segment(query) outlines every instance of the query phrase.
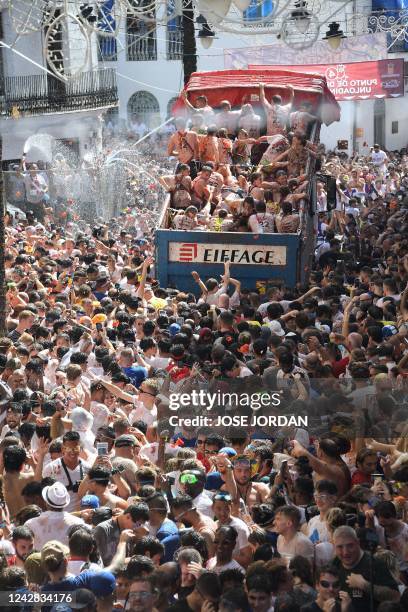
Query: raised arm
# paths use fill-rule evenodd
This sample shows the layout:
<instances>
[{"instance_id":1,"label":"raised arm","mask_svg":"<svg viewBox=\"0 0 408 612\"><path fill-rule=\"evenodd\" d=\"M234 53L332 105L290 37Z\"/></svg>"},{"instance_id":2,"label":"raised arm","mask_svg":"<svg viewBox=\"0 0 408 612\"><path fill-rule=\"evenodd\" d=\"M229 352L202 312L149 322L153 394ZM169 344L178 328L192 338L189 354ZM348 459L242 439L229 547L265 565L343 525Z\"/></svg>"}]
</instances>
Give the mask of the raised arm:
<instances>
[{"instance_id":1,"label":"raised arm","mask_svg":"<svg viewBox=\"0 0 408 612\"><path fill-rule=\"evenodd\" d=\"M153 258L150 256L144 260L142 267L142 274L139 287L135 296L143 300L145 288L148 267L153 263Z\"/></svg>"},{"instance_id":2,"label":"raised arm","mask_svg":"<svg viewBox=\"0 0 408 612\"><path fill-rule=\"evenodd\" d=\"M181 92L181 96L183 101L185 105L188 109L189 110L194 112L198 110L189 102L187 95L187 91L183 90Z\"/></svg>"},{"instance_id":3,"label":"raised arm","mask_svg":"<svg viewBox=\"0 0 408 612\"><path fill-rule=\"evenodd\" d=\"M260 95L260 100L265 109L270 110L272 110L273 107L272 106L267 100L265 94L264 87L264 83L260 83L259 85Z\"/></svg>"},{"instance_id":4,"label":"raised arm","mask_svg":"<svg viewBox=\"0 0 408 612\"><path fill-rule=\"evenodd\" d=\"M286 88L287 89L289 90L289 99L288 104L292 105L293 104L294 96L295 94L294 89L292 85L287 85Z\"/></svg>"}]
</instances>

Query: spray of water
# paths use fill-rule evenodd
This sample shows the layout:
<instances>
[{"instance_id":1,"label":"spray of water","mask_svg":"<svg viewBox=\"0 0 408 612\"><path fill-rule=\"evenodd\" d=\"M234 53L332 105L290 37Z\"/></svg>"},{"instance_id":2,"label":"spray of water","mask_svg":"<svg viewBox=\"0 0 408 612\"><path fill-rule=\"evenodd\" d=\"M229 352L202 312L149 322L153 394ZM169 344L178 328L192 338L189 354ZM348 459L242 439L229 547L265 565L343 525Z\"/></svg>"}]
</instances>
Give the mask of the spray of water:
<instances>
[{"instance_id":1,"label":"spray of water","mask_svg":"<svg viewBox=\"0 0 408 612\"><path fill-rule=\"evenodd\" d=\"M160 134L157 130L137 142L128 139L128 134L120 133L105 133L104 142L90 143L83 157L65 142L58 140L47 134L33 134L25 143L24 150L27 162L31 163L40 160L46 164L50 194L55 206L56 214L63 219L72 219L78 224L82 218L93 225L97 222L107 222L125 212L133 217L135 228L145 225L151 230L157 226L157 221L165 201L166 194L158 181L158 176L171 172L165 157L165 143L160 140Z\"/></svg>"}]
</instances>

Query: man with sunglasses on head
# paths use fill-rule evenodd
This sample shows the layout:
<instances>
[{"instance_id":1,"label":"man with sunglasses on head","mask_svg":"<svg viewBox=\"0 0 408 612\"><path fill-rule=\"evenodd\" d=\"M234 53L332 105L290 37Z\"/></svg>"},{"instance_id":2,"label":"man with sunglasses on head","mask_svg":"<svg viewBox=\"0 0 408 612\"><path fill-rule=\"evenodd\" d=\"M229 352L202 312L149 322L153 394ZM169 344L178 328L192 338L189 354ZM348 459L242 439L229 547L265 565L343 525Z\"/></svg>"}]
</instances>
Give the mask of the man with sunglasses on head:
<instances>
[{"instance_id":1,"label":"man with sunglasses on head","mask_svg":"<svg viewBox=\"0 0 408 612\"><path fill-rule=\"evenodd\" d=\"M231 479L226 481L221 490L227 491L232 495L235 504L239 505L242 510L246 513L255 504L265 502L270 493L270 489L266 484L258 482L252 482L252 465L250 458L244 455L234 458L233 463L228 462L225 469L231 471Z\"/></svg>"},{"instance_id":2,"label":"man with sunglasses on head","mask_svg":"<svg viewBox=\"0 0 408 612\"><path fill-rule=\"evenodd\" d=\"M179 487L182 492L190 495L196 508L205 515L212 519L213 517L212 500L209 494L204 489L206 482L206 476L204 471L197 469L192 470L186 470L181 473L179 479Z\"/></svg>"},{"instance_id":3,"label":"man with sunglasses on head","mask_svg":"<svg viewBox=\"0 0 408 612\"><path fill-rule=\"evenodd\" d=\"M190 495L182 494L171 500L171 508L174 522L177 524L181 523L186 527L191 527L203 536L206 542L208 551L211 557L214 553L214 546L213 544L217 527L215 522L197 509L194 504L193 500Z\"/></svg>"},{"instance_id":4,"label":"man with sunglasses on head","mask_svg":"<svg viewBox=\"0 0 408 612\"><path fill-rule=\"evenodd\" d=\"M351 612L351 599L348 593L340 590L339 572L334 566L325 566L317 570L316 581L316 585L317 597L315 601L310 604L303 605L300 612Z\"/></svg>"}]
</instances>

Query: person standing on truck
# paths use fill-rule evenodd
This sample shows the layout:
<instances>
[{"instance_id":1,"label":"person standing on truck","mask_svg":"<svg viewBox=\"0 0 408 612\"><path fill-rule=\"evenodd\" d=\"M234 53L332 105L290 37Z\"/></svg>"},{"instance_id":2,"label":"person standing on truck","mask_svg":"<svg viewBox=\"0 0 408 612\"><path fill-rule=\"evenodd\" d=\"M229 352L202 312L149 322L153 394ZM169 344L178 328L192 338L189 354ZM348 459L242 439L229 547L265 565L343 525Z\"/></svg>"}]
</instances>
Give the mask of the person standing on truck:
<instances>
[{"instance_id":1,"label":"person standing on truck","mask_svg":"<svg viewBox=\"0 0 408 612\"><path fill-rule=\"evenodd\" d=\"M206 206L209 201L212 194L212 189L209 184L210 179L212 172L212 168L208 166L204 166L199 174L194 180L192 186L192 204L196 206L200 210Z\"/></svg>"},{"instance_id":2,"label":"person standing on truck","mask_svg":"<svg viewBox=\"0 0 408 612\"><path fill-rule=\"evenodd\" d=\"M312 114L312 106L309 102L305 102L301 104L298 110L291 113L290 116L290 129L295 132L296 131L301 133L306 136L309 136L311 125L317 120L316 116Z\"/></svg>"},{"instance_id":3,"label":"person standing on truck","mask_svg":"<svg viewBox=\"0 0 408 612\"><path fill-rule=\"evenodd\" d=\"M199 143L199 158L200 162L204 165L208 162L212 162L215 164L219 164L219 144L217 136L217 130L216 126L211 126L207 128L205 135L198 135Z\"/></svg>"},{"instance_id":4,"label":"person standing on truck","mask_svg":"<svg viewBox=\"0 0 408 612\"><path fill-rule=\"evenodd\" d=\"M243 105L241 111L240 116L238 122L238 127L245 130L251 138L258 138L260 134L261 117L254 112L252 105L248 103Z\"/></svg>"},{"instance_id":5,"label":"person standing on truck","mask_svg":"<svg viewBox=\"0 0 408 612\"><path fill-rule=\"evenodd\" d=\"M226 128L229 138L234 138L237 131L238 121L240 117L240 111L235 111L231 110L231 103L227 100L225 100L220 103L219 109L220 109L216 117L216 125L218 129Z\"/></svg>"},{"instance_id":6,"label":"person standing on truck","mask_svg":"<svg viewBox=\"0 0 408 612\"><path fill-rule=\"evenodd\" d=\"M187 96L187 91L183 90L181 94L183 101L188 110L195 114L198 111L203 118L205 126L209 126L214 122L215 118L215 114L213 108L209 106L207 96L203 95L198 96L195 103L195 106L190 103Z\"/></svg>"},{"instance_id":7,"label":"person standing on truck","mask_svg":"<svg viewBox=\"0 0 408 612\"><path fill-rule=\"evenodd\" d=\"M267 135L270 136L277 134L284 134L286 131L294 97L294 90L291 84L283 87L289 91L289 102L285 105L282 104L282 99L280 95L276 95L272 96L272 104L266 98L264 89L265 87L264 83L259 83L260 93L260 100L265 110L267 121Z\"/></svg>"},{"instance_id":8,"label":"person standing on truck","mask_svg":"<svg viewBox=\"0 0 408 612\"><path fill-rule=\"evenodd\" d=\"M158 178L160 183L170 194L170 207L177 209L186 209L191 203L192 181L190 175L190 167L186 164L179 164L176 175L166 175Z\"/></svg>"},{"instance_id":9,"label":"person standing on truck","mask_svg":"<svg viewBox=\"0 0 408 612\"><path fill-rule=\"evenodd\" d=\"M199 158L199 141L196 133L186 130L186 120L183 118L177 118L175 122L177 131L173 134L171 136L168 142L167 153L169 157L177 157L179 164L189 164L191 176L194 179L197 174L197 165L196 163ZM178 167L175 172L178 173Z\"/></svg>"}]
</instances>

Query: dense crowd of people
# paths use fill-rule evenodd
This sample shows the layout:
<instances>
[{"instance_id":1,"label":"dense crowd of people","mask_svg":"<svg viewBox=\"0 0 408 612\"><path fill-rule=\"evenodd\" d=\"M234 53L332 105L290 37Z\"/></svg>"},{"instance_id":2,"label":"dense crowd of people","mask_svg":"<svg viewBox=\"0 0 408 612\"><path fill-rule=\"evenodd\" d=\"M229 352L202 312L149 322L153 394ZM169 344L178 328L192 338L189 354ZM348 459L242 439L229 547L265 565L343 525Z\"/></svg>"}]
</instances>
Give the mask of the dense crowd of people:
<instances>
[{"instance_id":1,"label":"dense crowd of people","mask_svg":"<svg viewBox=\"0 0 408 612\"><path fill-rule=\"evenodd\" d=\"M176 229L211 228L224 231L297 232L301 206L309 196L306 166L310 157L336 182L336 198L332 203L323 180L317 184L317 242L314 265L307 286L272 286L264 294L241 285L228 261L221 278L202 278L195 271L196 294L159 286L155 273L152 225L144 223L138 202L112 222L95 226L73 217L60 224L40 176L38 167L28 167L22 180L31 195L22 202L25 215L7 214L5 260L7 292L6 330L0 340L0 472L1 476L0 575L1 609L7 611L18 602L21 609L51 612L127 610L131 612L400 612L408 609L408 434L406 377L408 373L408 291L407 214L408 160L406 151L384 152L376 145L367 157L327 153L310 140L314 113L308 104L292 111L293 93L289 87L285 106L277 96L269 102L261 84L260 96L265 112L266 126L248 103L239 113L225 102L217 115L202 96L188 121L179 117L167 151L179 161L175 175L163 174L160 181L171 194ZM239 397L247 392L279 395L278 406L257 405L257 416L309 415L311 426L263 426ZM211 408L193 399L198 391L212 394ZM234 414L248 421L247 428L232 422ZM257 161L250 157L261 141Z\"/></svg>"}]
</instances>

